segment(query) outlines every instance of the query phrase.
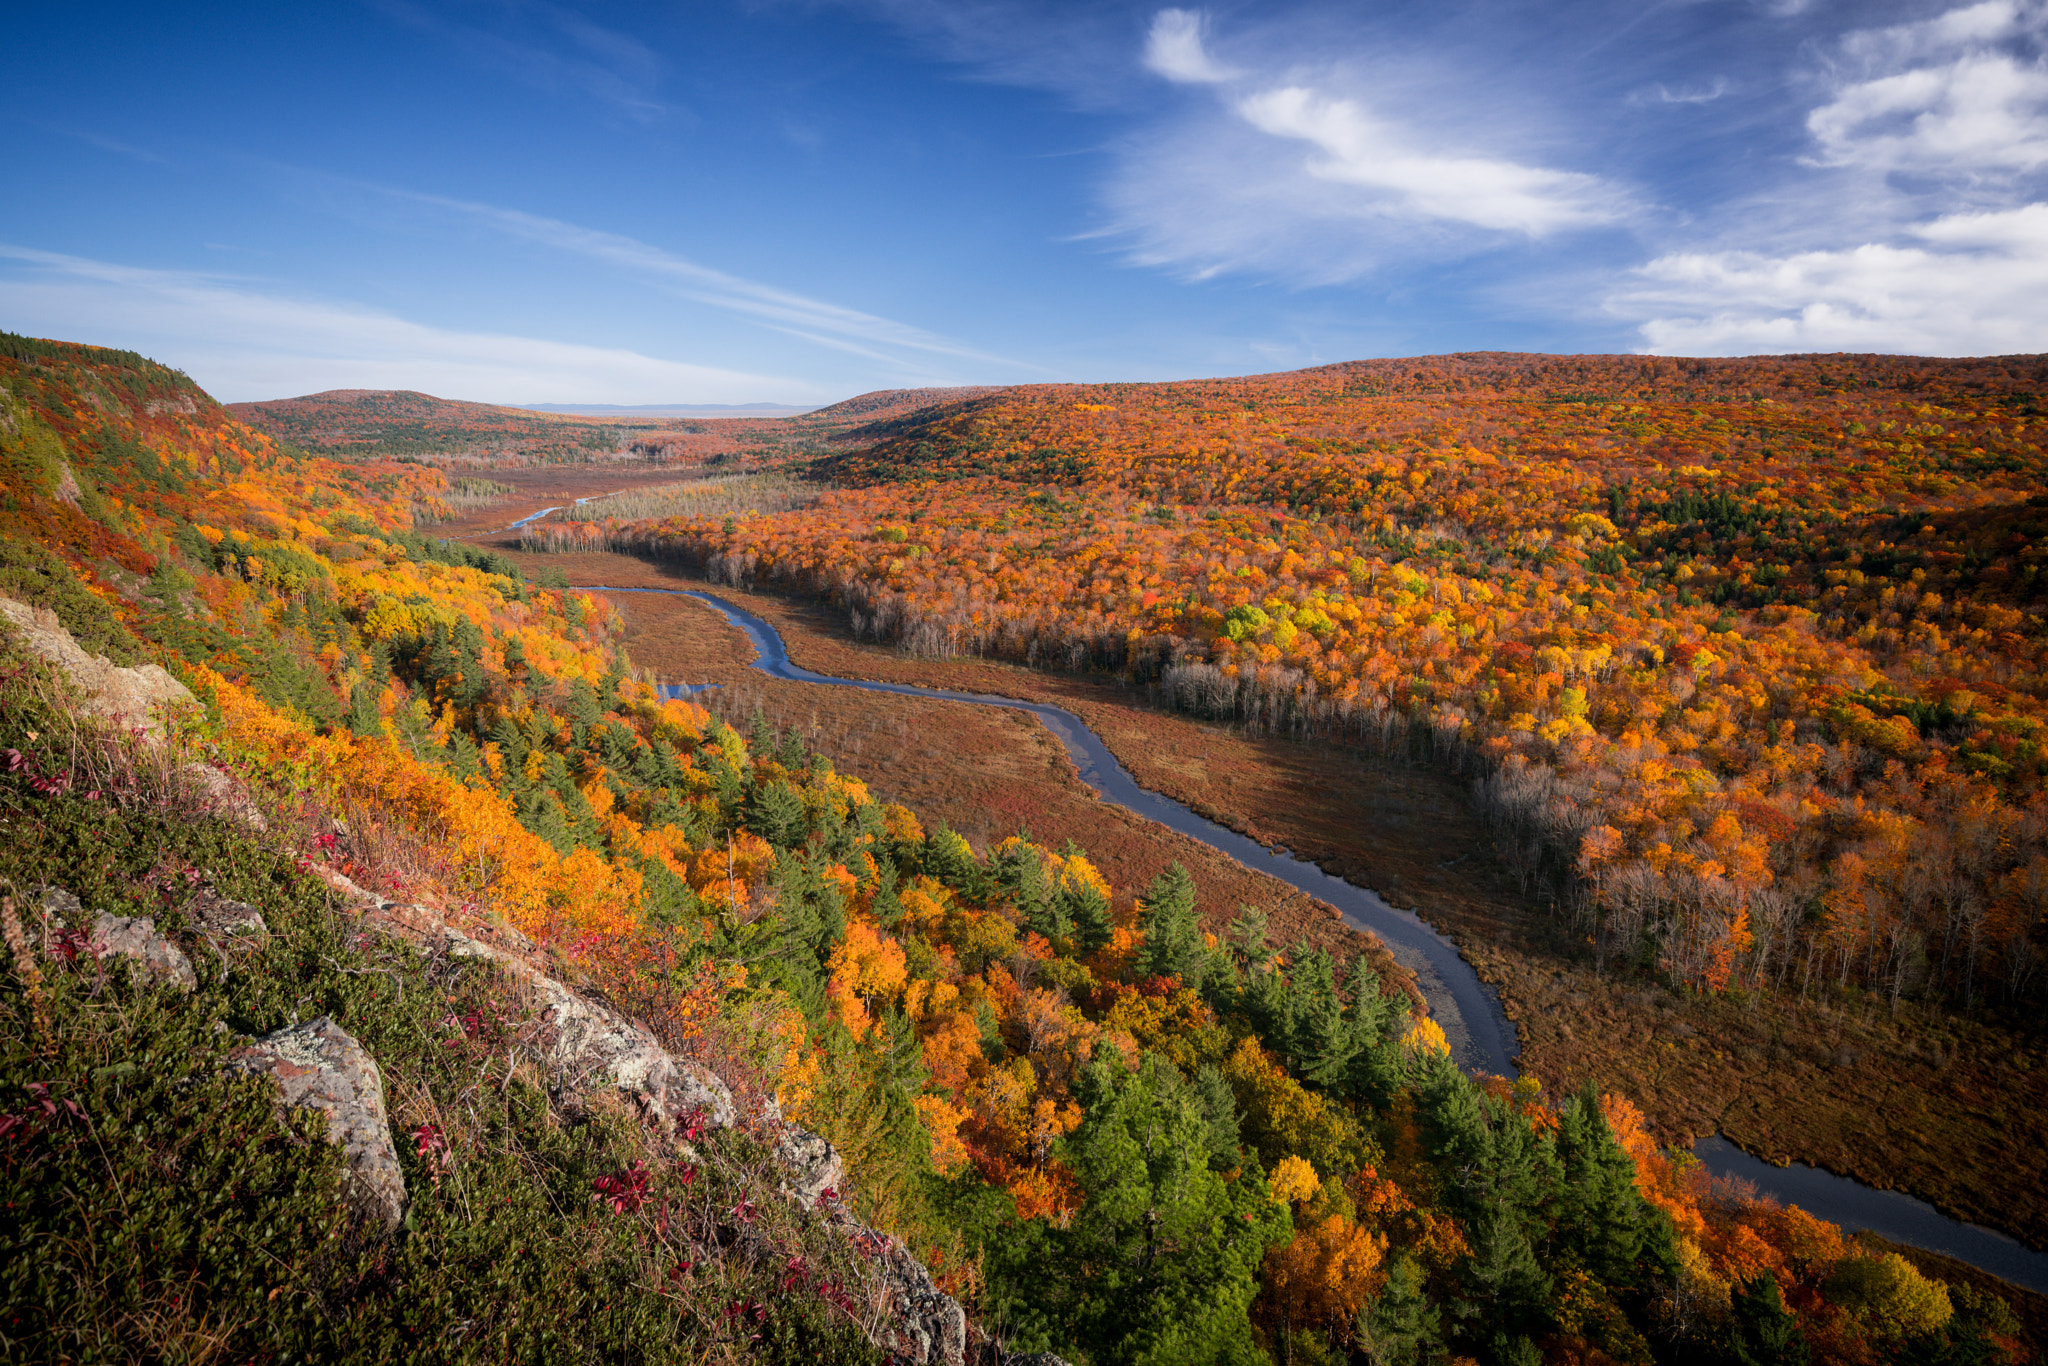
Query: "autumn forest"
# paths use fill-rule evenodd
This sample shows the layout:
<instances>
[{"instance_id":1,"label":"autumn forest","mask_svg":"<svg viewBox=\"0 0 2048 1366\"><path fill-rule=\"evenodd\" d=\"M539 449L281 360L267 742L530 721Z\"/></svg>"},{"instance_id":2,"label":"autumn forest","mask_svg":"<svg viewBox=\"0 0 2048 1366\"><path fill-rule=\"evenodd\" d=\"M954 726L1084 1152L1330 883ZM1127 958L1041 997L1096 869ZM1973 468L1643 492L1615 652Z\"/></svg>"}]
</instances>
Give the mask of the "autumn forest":
<instances>
[{"instance_id":1,"label":"autumn forest","mask_svg":"<svg viewBox=\"0 0 2048 1366\"><path fill-rule=\"evenodd\" d=\"M0 1155L10 1359L891 1361L1125 1363L2024 1362L2048 1346L2048 1298L1961 1259L1840 1226L1701 1164L1692 1143L1712 1137L1912 1194L2040 1253L2048 1227L2048 359L1811 355L1720 360L1467 353L1219 380L882 392L791 419L595 420L356 390L223 409L181 374L126 352L0 335L0 591L113 667L159 666L191 694L155 741L81 720L51 659L0 627L0 878L9 947L0 995ZM1325 905L1098 801L1036 720L763 676L728 619L684 589L770 621L804 670L1058 705L1087 722L1139 784L1416 912L1498 996L1521 1050L1506 1076L1461 1067L1412 961ZM575 1100L544 1072L508 985L346 907L335 887L494 934L729 1088L741 1117L716 1130ZM289 1113L201 1065L231 1043L321 1014L374 1046L411 1213L388 1231L330 1212L349 1178ZM198 956L190 996L112 960L48 907L48 886L179 931L230 894L277 919L258 967ZM802 1200L774 1173L789 1131L830 1144L839 1183ZM937 1295L961 1311L958 1343L905 1334ZM199 763L232 800L182 796L165 752Z\"/></svg>"}]
</instances>

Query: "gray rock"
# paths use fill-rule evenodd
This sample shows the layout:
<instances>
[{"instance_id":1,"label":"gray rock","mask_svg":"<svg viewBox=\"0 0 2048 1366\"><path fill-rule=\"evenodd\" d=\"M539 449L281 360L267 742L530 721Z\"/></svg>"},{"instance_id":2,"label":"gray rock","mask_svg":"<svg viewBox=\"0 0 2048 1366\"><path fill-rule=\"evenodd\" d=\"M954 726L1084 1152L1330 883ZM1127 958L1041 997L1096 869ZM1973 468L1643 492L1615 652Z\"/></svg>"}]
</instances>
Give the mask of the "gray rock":
<instances>
[{"instance_id":1,"label":"gray rock","mask_svg":"<svg viewBox=\"0 0 2048 1366\"><path fill-rule=\"evenodd\" d=\"M538 1007L532 1041L550 1085L572 1102L595 1088L611 1087L628 1093L650 1117L669 1125L699 1115L707 1128L731 1127L738 1114L729 1086L707 1068L673 1058L649 1031L602 1005L586 999L516 957L444 925L440 931L450 957L484 959L501 965L522 985L531 1004Z\"/></svg>"},{"instance_id":2,"label":"gray rock","mask_svg":"<svg viewBox=\"0 0 2048 1366\"><path fill-rule=\"evenodd\" d=\"M54 885L46 885L39 889L38 897L45 921L68 926L77 924L84 919L84 908L79 898L68 890Z\"/></svg>"},{"instance_id":3,"label":"gray rock","mask_svg":"<svg viewBox=\"0 0 2048 1366\"><path fill-rule=\"evenodd\" d=\"M268 830L268 822L245 786L220 768L194 761L183 764L181 770L193 787L204 794L209 807L230 821L258 834Z\"/></svg>"},{"instance_id":4,"label":"gray rock","mask_svg":"<svg viewBox=\"0 0 2048 1366\"><path fill-rule=\"evenodd\" d=\"M117 955L135 959L143 973L152 981L167 984L181 991L192 991L197 985L196 976L189 960L170 940L157 932L154 920L147 917L119 917L103 913L96 917L88 942L91 953L101 960Z\"/></svg>"},{"instance_id":5,"label":"gray rock","mask_svg":"<svg viewBox=\"0 0 2048 1366\"><path fill-rule=\"evenodd\" d=\"M122 730L137 730L154 739L161 736L161 711L195 701L188 688L155 663L132 667L115 666L107 657L87 654L49 609L38 609L10 598L0 597L0 616L11 625L22 642L70 683L78 695L72 699L74 711L99 718Z\"/></svg>"},{"instance_id":6,"label":"gray rock","mask_svg":"<svg viewBox=\"0 0 2048 1366\"><path fill-rule=\"evenodd\" d=\"M889 1251L882 1257L881 1280L890 1295L894 1312L894 1328L884 1331L885 1345L914 1362L963 1366L967 1343L967 1320L960 1305L936 1286L928 1270L896 1240L890 1240Z\"/></svg>"},{"instance_id":7,"label":"gray rock","mask_svg":"<svg viewBox=\"0 0 2048 1366\"><path fill-rule=\"evenodd\" d=\"M231 972L233 958L260 951L268 941L268 925L254 905L222 899L209 893L202 898L193 915L191 927L198 940L214 953L223 973Z\"/></svg>"},{"instance_id":8,"label":"gray rock","mask_svg":"<svg viewBox=\"0 0 2048 1366\"><path fill-rule=\"evenodd\" d=\"M219 949L233 949L259 946L268 936L268 927L261 913L253 905L207 895L200 903L195 918L195 927L198 933Z\"/></svg>"},{"instance_id":9,"label":"gray rock","mask_svg":"<svg viewBox=\"0 0 2048 1366\"><path fill-rule=\"evenodd\" d=\"M795 1125L788 1125L775 1146L775 1157L785 1171L784 1190L803 1206L815 1205L826 1190L838 1191L844 1182L843 1160L835 1147L823 1137Z\"/></svg>"},{"instance_id":10,"label":"gray rock","mask_svg":"<svg viewBox=\"0 0 2048 1366\"><path fill-rule=\"evenodd\" d=\"M270 1076L278 1082L285 1103L296 1108L316 1108L326 1113L326 1137L345 1151L347 1198L352 1208L365 1217L395 1228L405 1217L407 1193L390 1131L379 1068L374 1059L357 1041L326 1016L278 1031L230 1053L229 1066L236 1070Z\"/></svg>"},{"instance_id":11,"label":"gray rock","mask_svg":"<svg viewBox=\"0 0 2048 1366\"><path fill-rule=\"evenodd\" d=\"M1064 1359L1051 1352L1038 1352L1005 1356L1003 1366L1068 1366Z\"/></svg>"}]
</instances>

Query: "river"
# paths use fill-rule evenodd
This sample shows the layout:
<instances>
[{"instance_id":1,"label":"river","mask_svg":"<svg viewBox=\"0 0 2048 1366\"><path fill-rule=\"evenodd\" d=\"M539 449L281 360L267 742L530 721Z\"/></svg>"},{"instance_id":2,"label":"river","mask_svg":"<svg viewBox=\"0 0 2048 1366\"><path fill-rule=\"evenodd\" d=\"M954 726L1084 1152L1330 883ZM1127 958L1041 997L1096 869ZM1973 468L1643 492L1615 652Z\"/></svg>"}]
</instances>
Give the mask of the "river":
<instances>
[{"instance_id":1,"label":"river","mask_svg":"<svg viewBox=\"0 0 2048 1366\"><path fill-rule=\"evenodd\" d=\"M842 678L805 669L791 662L782 638L770 623L712 594L695 590L625 589L593 584L577 591L683 596L699 601L721 613L746 634L758 654L754 666L774 678L1000 707L1031 713L1059 739L1085 783L1106 800L1215 848L1337 908L1352 927L1378 934L1401 965L1412 971L1458 1062L1467 1069L1513 1076L1519 1051L1514 1024L1503 1013L1496 991L1477 976L1451 943L1413 913L1389 905L1379 896L1201 817L1179 802L1140 786L1081 718L1059 707L993 695ZM1994 1231L1946 1217L1923 1201L1800 1164L1780 1169L1754 1157L1717 1135L1698 1141L1693 1150L1712 1174L1747 1181L1759 1191L1852 1231L1867 1229L1900 1243L1942 1253L2032 1290L2048 1294L2048 1256ZM685 695L691 685L670 685L668 695Z\"/></svg>"}]
</instances>

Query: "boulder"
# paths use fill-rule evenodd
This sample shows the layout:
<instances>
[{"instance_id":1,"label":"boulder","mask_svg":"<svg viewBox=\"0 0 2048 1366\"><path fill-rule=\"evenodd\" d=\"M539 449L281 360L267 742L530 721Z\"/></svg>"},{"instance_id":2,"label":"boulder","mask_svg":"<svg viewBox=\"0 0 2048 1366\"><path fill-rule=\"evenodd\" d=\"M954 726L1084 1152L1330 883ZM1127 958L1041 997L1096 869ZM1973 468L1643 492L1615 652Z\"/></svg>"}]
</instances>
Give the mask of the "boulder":
<instances>
[{"instance_id":1,"label":"boulder","mask_svg":"<svg viewBox=\"0 0 2048 1366\"><path fill-rule=\"evenodd\" d=\"M833 1145L823 1137L792 1124L785 1127L775 1147L775 1157L786 1173L782 1189L800 1204L808 1207L816 1204L827 1191L837 1192L845 1183L843 1160Z\"/></svg>"},{"instance_id":2,"label":"boulder","mask_svg":"<svg viewBox=\"0 0 2048 1366\"><path fill-rule=\"evenodd\" d=\"M83 905L78 897L66 889L55 885L45 885L39 889L38 896L44 919L46 923L68 927L81 923L85 917Z\"/></svg>"},{"instance_id":3,"label":"boulder","mask_svg":"<svg viewBox=\"0 0 2048 1366\"><path fill-rule=\"evenodd\" d=\"M89 949L98 960L120 955L134 960L148 979L190 992L198 984L189 958L167 938L157 932L154 920L148 917L120 917L102 913L95 918L88 942Z\"/></svg>"},{"instance_id":4,"label":"boulder","mask_svg":"<svg viewBox=\"0 0 2048 1366\"><path fill-rule=\"evenodd\" d=\"M894 1322L882 1332L883 1344L913 1362L963 1366L967 1345L967 1319L961 1306L934 1283L927 1268L895 1239L881 1258L880 1280L890 1296Z\"/></svg>"},{"instance_id":5,"label":"boulder","mask_svg":"<svg viewBox=\"0 0 2048 1366\"><path fill-rule=\"evenodd\" d=\"M194 702L191 691L159 665L117 666L104 656L91 655L73 639L52 611L32 607L10 598L0 597L0 616L9 622L24 645L70 681L79 694L73 703L73 711L97 717L120 729L140 731L153 738L161 736L161 708Z\"/></svg>"},{"instance_id":6,"label":"boulder","mask_svg":"<svg viewBox=\"0 0 2048 1366\"><path fill-rule=\"evenodd\" d=\"M347 1200L361 1216L394 1228L403 1221L408 1197L391 1134L380 1072L374 1059L357 1041L326 1016L277 1031L231 1052L228 1065L236 1070L269 1076L278 1082L285 1104L298 1108L316 1108L326 1113L326 1137L345 1153Z\"/></svg>"},{"instance_id":7,"label":"boulder","mask_svg":"<svg viewBox=\"0 0 2048 1366\"><path fill-rule=\"evenodd\" d=\"M219 949L259 947L269 934L263 915L253 905L217 897L210 894L202 898L194 918L194 927L199 935Z\"/></svg>"},{"instance_id":8,"label":"boulder","mask_svg":"<svg viewBox=\"0 0 2048 1366\"><path fill-rule=\"evenodd\" d=\"M439 932L450 957L483 959L499 964L523 987L530 1005L537 1007L533 1042L550 1086L571 1102L598 1086L627 1092L650 1117L666 1125L699 1117L707 1128L729 1127L737 1121L737 1108L725 1082L703 1066L673 1058L649 1031L538 971L518 957L442 924Z\"/></svg>"},{"instance_id":9,"label":"boulder","mask_svg":"<svg viewBox=\"0 0 2048 1366\"><path fill-rule=\"evenodd\" d=\"M204 795L209 806L220 815L250 831L261 833L268 830L268 822L245 786L220 768L193 760L182 765L180 769L195 790Z\"/></svg>"}]
</instances>

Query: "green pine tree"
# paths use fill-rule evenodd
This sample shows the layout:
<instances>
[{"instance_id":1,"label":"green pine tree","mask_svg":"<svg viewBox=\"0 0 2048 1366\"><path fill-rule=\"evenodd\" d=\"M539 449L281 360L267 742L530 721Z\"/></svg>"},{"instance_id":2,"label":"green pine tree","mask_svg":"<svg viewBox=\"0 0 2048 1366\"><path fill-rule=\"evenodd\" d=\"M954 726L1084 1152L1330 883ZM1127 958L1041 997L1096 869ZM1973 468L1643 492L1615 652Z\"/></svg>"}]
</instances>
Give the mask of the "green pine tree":
<instances>
[{"instance_id":1,"label":"green pine tree","mask_svg":"<svg viewBox=\"0 0 2048 1366\"><path fill-rule=\"evenodd\" d=\"M1563 1108L1556 1147L1561 1168L1556 1240L1600 1279L1615 1287L1628 1287L1667 1277L1677 1269L1668 1218L1644 1200L1635 1185L1635 1165L1616 1139L1599 1105L1597 1090L1590 1084Z\"/></svg>"},{"instance_id":2,"label":"green pine tree","mask_svg":"<svg viewBox=\"0 0 2048 1366\"><path fill-rule=\"evenodd\" d=\"M1426 1275L1411 1254L1401 1252L1391 1266L1380 1294L1359 1313L1358 1345L1373 1366L1422 1366L1436 1357L1440 1340L1441 1311L1433 1307L1426 1293Z\"/></svg>"},{"instance_id":3,"label":"green pine tree","mask_svg":"<svg viewBox=\"0 0 2048 1366\"><path fill-rule=\"evenodd\" d=\"M1810 1359L1809 1347L1797 1320L1784 1305L1776 1278L1766 1273L1738 1285L1731 1299L1734 1332L1729 1344L1730 1354L1737 1366L1805 1366Z\"/></svg>"},{"instance_id":4,"label":"green pine tree","mask_svg":"<svg viewBox=\"0 0 2048 1366\"><path fill-rule=\"evenodd\" d=\"M1207 953L1196 912L1196 887L1186 869L1176 861L1156 878L1142 897L1143 911L1141 923L1146 937L1135 964L1141 976L1176 977L1199 990L1205 975Z\"/></svg>"}]
</instances>

